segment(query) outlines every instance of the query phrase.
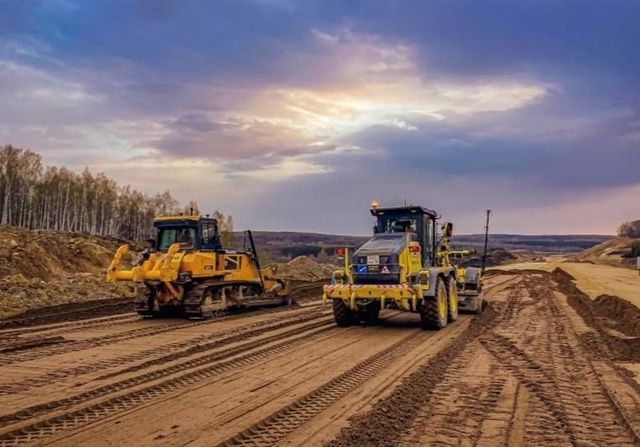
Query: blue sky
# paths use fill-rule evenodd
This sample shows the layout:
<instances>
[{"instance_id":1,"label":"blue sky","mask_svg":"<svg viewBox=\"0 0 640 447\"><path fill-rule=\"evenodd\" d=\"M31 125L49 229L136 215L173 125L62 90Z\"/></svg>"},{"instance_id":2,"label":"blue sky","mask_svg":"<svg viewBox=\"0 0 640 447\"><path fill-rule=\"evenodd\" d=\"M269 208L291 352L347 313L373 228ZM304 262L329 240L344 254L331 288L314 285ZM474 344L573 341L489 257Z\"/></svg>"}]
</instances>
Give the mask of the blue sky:
<instances>
[{"instance_id":1,"label":"blue sky","mask_svg":"<svg viewBox=\"0 0 640 447\"><path fill-rule=\"evenodd\" d=\"M601 1L296 1L292 0L166 1L0 0L0 141L40 152L47 162L79 170L86 166L150 193L169 188L181 201L197 200L203 209L230 212L240 228L363 234L371 229L368 204L373 198L388 206L408 201L437 209L464 233L482 232L484 208L495 209L494 231L518 233L613 233L620 222L640 215L640 1Z\"/></svg>"}]
</instances>

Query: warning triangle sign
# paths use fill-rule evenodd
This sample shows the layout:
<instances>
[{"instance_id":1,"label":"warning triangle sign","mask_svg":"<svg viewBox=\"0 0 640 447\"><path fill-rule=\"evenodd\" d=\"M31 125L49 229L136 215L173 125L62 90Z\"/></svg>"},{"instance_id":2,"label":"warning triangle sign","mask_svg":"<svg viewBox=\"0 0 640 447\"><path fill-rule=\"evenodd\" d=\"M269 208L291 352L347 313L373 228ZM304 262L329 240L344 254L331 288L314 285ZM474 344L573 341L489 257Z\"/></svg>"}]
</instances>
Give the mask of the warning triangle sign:
<instances>
[{"instance_id":1,"label":"warning triangle sign","mask_svg":"<svg viewBox=\"0 0 640 447\"><path fill-rule=\"evenodd\" d=\"M381 270L381 273L386 273L386 274L390 273L390 272L387 266L383 266Z\"/></svg>"}]
</instances>

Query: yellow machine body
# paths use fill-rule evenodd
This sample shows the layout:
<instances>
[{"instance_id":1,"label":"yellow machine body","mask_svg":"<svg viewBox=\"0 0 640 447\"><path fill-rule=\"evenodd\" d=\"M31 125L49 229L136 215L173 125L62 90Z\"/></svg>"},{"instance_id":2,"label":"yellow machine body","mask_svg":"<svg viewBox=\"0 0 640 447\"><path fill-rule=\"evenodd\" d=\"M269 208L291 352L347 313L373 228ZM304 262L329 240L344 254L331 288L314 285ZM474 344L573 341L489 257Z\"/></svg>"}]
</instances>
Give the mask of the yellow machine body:
<instances>
[{"instance_id":1,"label":"yellow machine body","mask_svg":"<svg viewBox=\"0 0 640 447\"><path fill-rule=\"evenodd\" d=\"M216 310L222 310L232 307L247 307L272 304L282 304L289 292L287 284L273 277L271 270L260 268L250 232L252 251L225 250L220 246L216 224L213 219L196 216L165 216L155 220L160 235L155 245L159 245L163 230L176 232L187 231L193 235L188 244L174 242L165 250L155 250L143 252L143 256L129 269L121 268L122 261L132 248L128 244L119 247L107 272L107 281L133 281L141 286L144 296L139 307L139 313L146 315L163 310L183 311L191 316L203 316ZM201 233L212 234L207 245Z\"/></svg>"},{"instance_id":2,"label":"yellow machine body","mask_svg":"<svg viewBox=\"0 0 640 447\"><path fill-rule=\"evenodd\" d=\"M452 230L452 224L445 224L441 240L436 242L435 223L438 214L423 207L411 206L391 208L380 208L376 206L370 211L377 219L373 237L352 254L344 249L344 268L334 272L332 282L323 287L323 299L332 301L336 322L343 327L358 321L371 322L375 321L381 309L390 308L420 313L423 328L440 328L457 319L459 304L466 305L465 299L458 296L461 283L464 287L465 271L460 271L449 259L449 240Z\"/></svg>"}]
</instances>

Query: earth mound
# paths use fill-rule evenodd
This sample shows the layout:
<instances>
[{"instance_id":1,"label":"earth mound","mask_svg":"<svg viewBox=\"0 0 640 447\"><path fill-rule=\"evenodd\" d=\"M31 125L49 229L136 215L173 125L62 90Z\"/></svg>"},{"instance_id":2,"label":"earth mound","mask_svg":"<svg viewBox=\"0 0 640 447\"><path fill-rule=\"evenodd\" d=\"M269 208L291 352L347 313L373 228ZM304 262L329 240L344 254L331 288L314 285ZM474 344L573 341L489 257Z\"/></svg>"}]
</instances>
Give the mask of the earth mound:
<instances>
[{"instance_id":1,"label":"earth mound","mask_svg":"<svg viewBox=\"0 0 640 447\"><path fill-rule=\"evenodd\" d=\"M300 281L314 281L325 280L331 278L332 274L336 269L336 265L327 263L321 263L307 256L299 256L286 263L273 263L268 266L273 269L275 276L282 279Z\"/></svg>"},{"instance_id":2,"label":"earth mound","mask_svg":"<svg viewBox=\"0 0 640 447\"><path fill-rule=\"evenodd\" d=\"M121 241L81 234L46 230L29 230L3 226L0 230L0 317L9 317L32 309L69 303L82 302L98 299L107 299L131 296L131 287L123 283L109 285L104 278L104 273Z\"/></svg>"}]
</instances>

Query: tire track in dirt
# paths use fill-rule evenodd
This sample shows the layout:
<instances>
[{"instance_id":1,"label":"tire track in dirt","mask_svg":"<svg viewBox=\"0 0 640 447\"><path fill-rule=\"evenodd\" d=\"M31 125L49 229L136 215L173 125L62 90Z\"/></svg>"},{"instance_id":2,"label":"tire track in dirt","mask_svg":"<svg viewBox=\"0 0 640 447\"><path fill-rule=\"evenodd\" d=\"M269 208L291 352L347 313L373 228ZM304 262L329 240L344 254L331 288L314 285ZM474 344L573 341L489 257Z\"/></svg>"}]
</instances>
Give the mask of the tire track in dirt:
<instances>
[{"instance_id":1,"label":"tire track in dirt","mask_svg":"<svg viewBox=\"0 0 640 447\"><path fill-rule=\"evenodd\" d=\"M108 318L84 320L59 326L47 327L33 327L22 331L0 332L0 337L2 337L4 343L10 343L27 342L41 338L43 335L47 337L63 335L83 330L88 327L92 329L98 328L102 328L139 321L141 319L135 314L125 314L125 315ZM36 336L28 337L22 337L26 334L34 334L35 332Z\"/></svg>"},{"instance_id":2,"label":"tire track in dirt","mask_svg":"<svg viewBox=\"0 0 640 447\"><path fill-rule=\"evenodd\" d=\"M46 325L60 323L83 321L89 319L93 319L105 316L125 314L133 315L133 301L129 299L116 298L107 300L97 300L80 303L66 304L49 308L45 308L33 310L24 315L0 321L0 330L16 328L22 328L16 330L25 330L30 327L44 324Z\"/></svg>"},{"instance_id":3,"label":"tire track in dirt","mask_svg":"<svg viewBox=\"0 0 640 447\"><path fill-rule=\"evenodd\" d=\"M440 446L458 446L462 443L470 445L493 445L500 442L510 445L509 440L515 440L523 436L525 418L532 418L531 414L521 415L519 422L514 422L516 418L518 395L518 381L501 363L497 362L487 347L485 334L466 347L459 357L454 360L444 373L442 381L436 385L434 395L429 404L424 406L414 421L407 435L403 437L399 445L404 446L419 445L427 443ZM506 302L500 306L493 304L502 312L491 327L511 331L526 339L537 326L521 324L529 317L522 311L536 301L527 293L535 285L535 279L526 277L516 289L511 290ZM571 442L564 434L556 435L557 429L547 429L558 425L547 409L527 397L529 409L545 428L541 433L527 432L527 440L532 441L532 445L561 445ZM541 368L542 374L535 383L546 381L552 383ZM513 399L513 404L508 404L509 399ZM519 435L511 430L520 431ZM519 445L523 442L513 441Z\"/></svg>"},{"instance_id":4,"label":"tire track in dirt","mask_svg":"<svg viewBox=\"0 0 640 447\"><path fill-rule=\"evenodd\" d=\"M286 436L372 377L378 372L428 339L432 334L422 332L417 335L412 333L385 349L375 354L301 398L245 430L241 433L219 444L219 446L267 446L274 445Z\"/></svg>"},{"instance_id":5,"label":"tire track in dirt","mask_svg":"<svg viewBox=\"0 0 640 447\"><path fill-rule=\"evenodd\" d=\"M30 419L54 410L64 409L102 396L117 392L209 363L216 362L271 342L309 330L326 325L331 322L330 317L321 319L322 315L319 314L300 319L303 321L286 321L267 327L263 327L248 331L231 334L227 337L208 344L192 352L174 353L164 357L163 362L170 362L199 353L214 350L247 337L255 337L271 331L276 331L288 326L303 325L288 332L258 339L223 351L192 359L140 375L102 386L67 398L25 408L17 412L0 417L0 428L26 419Z\"/></svg>"},{"instance_id":6,"label":"tire track in dirt","mask_svg":"<svg viewBox=\"0 0 640 447\"><path fill-rule=\"evenodd\" d=\"M212 318L200 321L190 321L177 322L168 320L169 324L147 328L139 328L127 332L80 340L69 340L61 339L53 343L42 345L42 349L38 349L36 340L26 340L10 347L15 354L4 356L3 361L4 365L32 360L47 356L70 352L122 341L169 332L192 326L206 325L222 319L241 318L248 314L255 315L286 310L290 310L291 306L244 311L224 310L215 312ZM320 288L320 282L315 282L295 285L290 292L291 298L295 300L298 296L303 297ZM85 326L91 326L91 322L82 320L77 323L73 322L76 326L62 329L63 333L73 332ZM140 321L132 318L131 322ZM106 322L107 327L113 323ZM113 324L120 324L116 320ZM28 328L32 331L37 328Z\"/></svg>"},{"instance_id":7,"label":"tire track in dirt","mask_svg":"<svg viewBox=\"0 0 640 447\"><path fill-rule=\"evenodd\" d=\"M516 444L543 445L640 445L640 440L633 426L600 378L571 323L554 292L554 285L549 274L542 272L529 272L509 290L507 300L500 302L490 301L488 312L473 320L468 332L406 379L387 397L379 401L367 412L351 419L351 425L342 430L328 446L335 447L357 446L424 445L440 446Z\"/></svg>"},{"instance_id":8,"label":"tire track in dirt","mask_svg":"<svg viewBox=\"0 0 640 447\"><path fill-rule=\"evenodd\" d=\"M53 371L44 375L2 385L0 395L10 395L47 385L70 376L75 377L80 375L142 360L152 357L161 357L112 373L104 375L93 380L102 380L135 371L161 363L171 357L175 359L220 347L246 337L256 336L269 330L274 330L274 326L281 327L306 321L320 316L321 311L316 307L302 310L299 314L283 320L276 318L250 324L237 329L204 334L197 337L162 345L135 353L118 356L114 358ZM215 337L220 337L213 342L205 343ZM163 355L168 352L172 354Z\"/></svg>"},{"instance_id":9,"label":"tire track in dirt","mask_svg":"<svg viewBox=\"0 0 640 447\"><path fill-rule=\"evenodd\" d=\"M250 365L258 361L270 358L295 347L325 336L327 331L338 331L332 321L313 323L285 334L277 334L270 342L295 335L295 338L289 338L269 346L242 354L243 351L261 346L265 343L265 339L260 339L245 346L231 349L224 353L219 353L219 358L209 358L209 364L199 369L195 369L155 384L116 396L107 400L36 422L0 435L0 447L13 446L35 441L61 431L76 428L143 404L150 400L192 385L200 384L204 381L222 373L241 367ZM125 385L114 384L115 389L101 390L96 394L105 394L135 385L130 382ZM150 373L135 381L143 384L163 376ZM178 371L182 370L183 364L168 368L174 368ZM234 355L238 356L225 361L224 359ZM83 395L80 400L88 400Z\"/></svg>"},{"instance_id":10,"label":"tire track in dirt","mask_svg":"<svg viewBox=\"0 0 640 447\"><path fill-rule=\"evenodd\" d=\"M38 359L44 357L77 351L139 338L157 335L175 331L182 329L212 324L222 321L227 321L235 319L244 318L248 315L261 315L267 313L276 313L293 309L289 306L286 307L271 308L245 313L234 313L230 311L219 311L212 318L204 320L194 321L189 320L185 321L167 320L165 324L139 328L126 332L79 340L63 340L58 344L43 346L41 349L37 348L16 352L12 355L4 356L3 361L4 365Z\"/></svg>"},{"instance_id":11,"label":"tire track in dirt","mask_svg":"<svg viewBox=\"0 0 640 447\"><path fill-rule=\"evenodd\" d=\"M528 442L553 443L569 442L575 445L586 445L592 443L603 445L636 445L640 441L622 416L618 407L611 402L599 381L586 353L580 347L580 342L565 314L561 310L553 291L549 286L549 276L543 278L529 279L526 284L532 296L532 301L520 307L532 306L536 324L528 326L537 332L536 340L539 344L533 348L518 337L517 324L499 328L480 339L484 347L506 368L511 372L545 410L546 414L538 407L534 412L534 418L539 420L539 425L528 420L525 428Z\"/></svg>"},{"instance_id":12,"label":"tire track in dirt","mask_svg":"<svg viewBox=\"0 0 640 447\"><path fill-rule=\"evenodd\" d=\"M482 423L491 416L494 424L509 425L509 414L498 414L493 410L508 381L508 375L489 364L486 372L482 374L470 370L480 358L477 358L478 342L474 342L454 359L439 383L435 387L431 399L432 403L422 410L415 419L410 433L396 444L400 446L423 445L426 439L431 445L446 446L459 446L462 438L470 445L475 445L481 435ZM474 383L469 383L460 380L460 375L473 374ZM485 355L481 359L484 363L488 360Z\"/></svg>"},{"instance_id":13,"label":"tire track in dirt","mask_svg":"<svg viewBox=\"0 0 640 447\"><path fill-rule=\"evenodd\" d=\"M437 386L444 378L448 368L464 351L466 346L473 342L499 316L489 302L486 308L479 316L473 318L468 328L447 346L421 366L413 373L403 378L388 396L376 402L368 412L357 415L351 419L351 425L341 430L334 440L327 444L331 447L372 446L384 446L397 445L403 434L407 433L412 424L423 408L431 404L436 396L435 391Z\"/></svg>"}]
</instances>

